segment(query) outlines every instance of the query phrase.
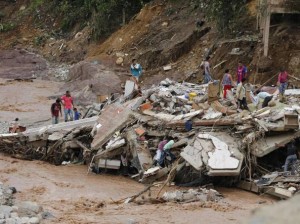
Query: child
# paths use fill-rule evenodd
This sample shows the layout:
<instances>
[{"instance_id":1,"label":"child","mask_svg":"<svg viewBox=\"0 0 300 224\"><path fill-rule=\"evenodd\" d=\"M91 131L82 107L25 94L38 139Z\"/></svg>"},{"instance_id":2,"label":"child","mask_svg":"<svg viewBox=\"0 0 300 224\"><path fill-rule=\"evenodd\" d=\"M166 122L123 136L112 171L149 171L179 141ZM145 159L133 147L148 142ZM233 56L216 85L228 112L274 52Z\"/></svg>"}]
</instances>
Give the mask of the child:
<instances>
[{"instance_id":1,"label":"child","mask_svg":"<svg viewBox=\"0 0 300 224\"><path fill-rule=\"evenodd\" d=\"M78 112L77 108L72 109L74 110L74 120L79 120L81 116L81 113Z\"/></svg>"}]
</instances>

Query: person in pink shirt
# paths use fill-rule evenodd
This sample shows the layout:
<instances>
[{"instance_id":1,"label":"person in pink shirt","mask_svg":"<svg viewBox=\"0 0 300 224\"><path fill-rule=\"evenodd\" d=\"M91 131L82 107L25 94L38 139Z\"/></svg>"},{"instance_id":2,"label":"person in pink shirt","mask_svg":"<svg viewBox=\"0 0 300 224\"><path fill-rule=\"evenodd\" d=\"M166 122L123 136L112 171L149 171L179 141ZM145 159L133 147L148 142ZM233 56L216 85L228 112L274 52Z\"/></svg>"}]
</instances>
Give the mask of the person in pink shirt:
<instances>
[{"instance_id":1,"label":"person in pink shirt","mask_svg":"<svg viewBox=\"0 0 300 224\"><path fill-rule=\"evenodd\" d=\"M288 84L288 75L287 71L283 68L282 69L281 67L280 72L278 76L278 79L277 84L279 88L279 97L281 102L285 101L284 100L284 94Z\"/></svg>"},{"instance_id":2,"label":"person in pink shirt","mask_svg":"<svg viewBox=\"0 0 300 224\"><path fill-rule=\"evenodd\" d=\"M68 92L67 90L65 95L61 97L62 103L64 107L64 117L66 123L68 120L72 121L74 116L73 115L73 99L69 91Z\"/></svg>"}]
</instances>

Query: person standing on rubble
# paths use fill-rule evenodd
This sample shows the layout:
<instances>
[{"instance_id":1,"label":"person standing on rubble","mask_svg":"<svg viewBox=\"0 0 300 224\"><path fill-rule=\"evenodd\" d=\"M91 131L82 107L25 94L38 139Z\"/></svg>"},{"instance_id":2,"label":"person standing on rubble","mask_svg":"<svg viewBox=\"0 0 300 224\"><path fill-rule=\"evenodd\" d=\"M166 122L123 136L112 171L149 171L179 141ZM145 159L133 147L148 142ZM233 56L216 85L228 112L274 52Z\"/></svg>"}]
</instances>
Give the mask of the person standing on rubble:
<instances>
[{"instance_id":1,"label":"person standing on rubble","mask_svg":"<svg viewBox=\"0 0 300 224\"><path fill-rule=\"evenodd\" d=\"M223 98L226 99L227 91L227 90L231 90L233 85L233 80L231 74L229 74L229 69L227 69L226 68L225 73L223 77L222 83L223 87Z\"/></svg>"},{"instance_id":2,"label":"person standing on rubble","mask_svg":"<svg viewBox=\"0 0 300 224\"><path fill-rule=\"evenodd\" d=\"M59 122L59 113L62 117L61 102L61 101L59 98L55 100L57 101L51 105L51 110L52 120L52 124L58 124Z\"/></svg>"},{"instance_id":3,"label":"person standing on rubble","mask_svg":"<svg viewBox=\"0 0 300 224\"><path fill-rule=\"evenodd\" d=\"M278 76L278 80L277 84L279 88L279 98L280 102L283 102L284 100L284 94L288 84L288 75L287 70L286 72L284 68L282 68L281 67L280 72Z\"/></svg>"},{"instance_id":4,"label":"person standing on rubble","mask_svg":"<svg viewBox=\"0 0 300 224\"><path fill-rule=\"evenodd\" d=\"M237 72L237 84L239 84L242 80L244 77L246 80L247 76L248 71L246 66L242 64L243 63L239 61L238 63Z\"/></svg>"},{"instance_id":5,"label":"person standing on rubble","mask_svg":"<svg viewBox=\"0 0 300 224\"><path fill-rule=\"evenodd\" d=\"M207 56L204 62L202 62L200 66L203 70L204 68L203 76L204 74L204 84L206 84L213 80L211 76L210 61L209 63L210 58L211 57Z\"/></svg>"},{"instance_id":6,"label":"person standing on rubble","mask_svg":"<svg viewBox=\"0 0 300 224\"><path fill-rule=\"evenodd\" d=\"M246 91L245 84L246 80L244 77L238 85L237 84L236 96L238 100L238 105L239 109L248 110L249 110L246 99Z\"/></svg>"},{"instance_id":7,"label":"person standing on rubble","mask_svg":"<svg viewBox=\"0 0 300 224\"><path fill-rule=\"evenodd\" d=\"M72 121L74 116L73 115L73 99L69 91L68 92L67 90L65 95L61 97L62 103L64 107L64 119L66 123L70 118L70 121Z\"/></svg>"},{"instance_id":8,"label":"person standing on rubble","mask_svg":"<svg viewBox=\"0 0 300 224\"><path fill-rule=\"evenodd\" d=\"M139 80L139 78L142 74L142 66L140 64L136 63L136 59L132 59L132 63L130 67L131 74L132 74L134 79L137 84Z\"/></svg>"},{"instance_id":9,"label":"person standing on rubble","mask_svg":"<svg viewBox=\"0 0 300 224\"><path fill-rule=\"evenodd\" d=\"M296 149L294 142L294 140L292 141L291 142L287 144L287 157L285 161L284 168L284 172L287 172L290 164L294 164L297 160Z\"/></svg>"}]
</instances>

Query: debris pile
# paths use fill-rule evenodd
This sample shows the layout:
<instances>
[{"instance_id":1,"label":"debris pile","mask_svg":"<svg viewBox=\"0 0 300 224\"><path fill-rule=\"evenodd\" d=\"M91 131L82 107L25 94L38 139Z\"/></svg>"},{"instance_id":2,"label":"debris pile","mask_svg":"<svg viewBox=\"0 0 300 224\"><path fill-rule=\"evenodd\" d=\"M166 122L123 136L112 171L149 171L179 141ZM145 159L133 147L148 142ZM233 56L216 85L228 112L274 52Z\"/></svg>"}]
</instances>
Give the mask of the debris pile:
<instances>
[{"instance_id":1,"label":"debris pile","mask_svg":"<svg viewBox=\"0 0 300 224\"><path fill-rule=\"evenodd\" d=\"M88 170L97 173L115 170L125 175L129 175L142 183L149 184L159 180L165 180L165 185L174 181L179 186L197 186L209 183L214 183L229 186L237 185L244 189L260 192L269 192L265 183L261 185L259 179L265 175L275 172L279 173L276 181L268 181L269 185L281 183L293 193L298 192L298 172L282 172L282 166L287 156L287 143L299 144L300 133L298 119L300 95L296 89L287 89L285 103L279 102L273 88L268 88L264 90L273 94L272 104L261 109L262 101L254 96L253 91L254 87L250 85L247 91L249 110L239 110L235 101L233 92L227 91L227 99L220 99L220 82L216 80L208 84L200 85L185 82L178 83L166 78L158 85L142 91L131 81L127 81L125 87L125 94L117 100L107 102L97 110L100 115L76 121L29 130L23 133L0 135L0 149L11 154L36 155L34 159L40 159L54 162L58 164L79 161L89 164ZM292 192L290 187L294 187Z\"/></svg>"},{"instance_id":2,"label":"debris pile","mask_svg":"<svg viewBox=\"0 0 300 224\"><path fill-rule=\"evenodd\" d=\"M213 189L208 190L204 188L199 188L201 189L191 189L182 191L178 190L171 192L165 192L162 197L165 201L172 202L186 202L184 203L198 201L204 202L209 201L217 202L222 199L223 196L220 193Z\"/></svg>"}]
</instances>

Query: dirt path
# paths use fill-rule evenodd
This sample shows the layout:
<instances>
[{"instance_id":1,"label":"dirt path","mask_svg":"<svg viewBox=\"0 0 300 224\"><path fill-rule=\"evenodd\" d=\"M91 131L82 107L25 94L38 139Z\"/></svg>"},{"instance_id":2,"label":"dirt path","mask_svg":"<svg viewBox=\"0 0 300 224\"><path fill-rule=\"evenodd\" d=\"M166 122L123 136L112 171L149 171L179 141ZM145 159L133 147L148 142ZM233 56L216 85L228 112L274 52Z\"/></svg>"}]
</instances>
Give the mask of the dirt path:
<instances>
[{"instance_id":1,"label":"dirt path","mask_svg":"<svg viewBox=\"0 0 300 224\"><path fill-rule=\"evenodd\" d=\"M55 166L39 161L25 161L13 159L0 154L0 180L8 184L17 188L18 192L16 196L18 199L35 201L42 205L44 209L52 213L56 218L44 221L47 223L104 223L143 223L147 224L168 223L199 223L199 219L211 223L239 223L243 220L250 214L251 210L265 204L273 203L270 198L260 196L247 192L235 189L218 189L224 194L225 198L221 203L211 203L205 204L199 203L177 204L173 203L159 204L123 204L119 205L113 204L111 199L116 200L135 194L144 188L144 186L125 177L109 175L95 175L91 174L87 175L87 167L74 165L68 166Z\"/></svg>"},{"instance_id":2,"label":"dirt path","mask_svg":"<svg viewBox=\"0 0 300 224\"><path fill-rule=\"evenodd\" d=\"M55 101L50 99L47 97L59 94L59 89L62 83L49 81L39 80L35 80L32 82L21 82L15 81L9 82L5 79L0 79L0 121L11 121L18 117L21 123L26 125L41 121L51 124L51 117L50 110L51 104Z\"/></svg>"}]
</instances>

